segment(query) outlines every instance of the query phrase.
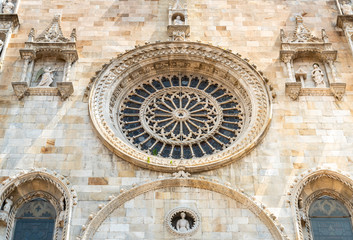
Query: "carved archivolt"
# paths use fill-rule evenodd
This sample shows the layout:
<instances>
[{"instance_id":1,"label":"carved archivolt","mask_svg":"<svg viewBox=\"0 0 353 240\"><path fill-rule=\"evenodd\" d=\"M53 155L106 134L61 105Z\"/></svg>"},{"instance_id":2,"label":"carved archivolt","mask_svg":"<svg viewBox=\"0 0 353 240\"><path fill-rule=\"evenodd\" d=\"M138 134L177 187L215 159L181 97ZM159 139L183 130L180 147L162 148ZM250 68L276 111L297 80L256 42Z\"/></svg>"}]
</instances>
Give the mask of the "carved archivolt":
<instances>
[{"instance_id":1,"label":"carved archivolt","mask_svg":"<svg viewBox=\"0 0 353 240\"><path fill-rule=\"evenodd\" d=\"M182 166L189 172L203 171L215 168L235 160L247 153L262 139L268 127L271 117L271 99L267 85L260 72L256 71L254 66L243 60L240 56L219 48L199 43L185 42L166 42L146 45L125 53L104 67L93 80L89 100L90 115L94 126L105 145L112 150L119 156L139 166L155 170L174 172ZM164 126L162 121L171 121L170 129ZM193 108L196 100L200 108ZM229 114L234 115L234 119L227 118Z\"/></svg>"},{"instance_id":2,"label":"carved archivolt","mask_svg":"<svg viewBox=\"0 0 353 240\"><path fill-rule=\"evenodd\" d=\"M282 226L276 221L276 217L267 210L263 204L253 201L251 197L246 195L239 190L230 187L229 184L223 184L219 183L214 180L207 180L202 177L198 178L169 178L150 182L137 186L135 186L126 191L122 190L119 196L110 198L111 201L106 205L100 205L100 210L96 213L90 215L87 223L82 226L82 231L80 235L77 239L84 240L91 240L100 226L109 215L115 210L121 206L126 202L138 196L147 192L163 188L178 187L188 187L208 190L222 194L244 205L258 217L268 228L274 239L280 239L287 240L289 239L285 233Z\"/></svg>"},{"instance_id":3,"label":"carved archivolt","mask_svg":"<svg viewBox=\"0 0 353 240\"><path fill-rule=\"evenodd\" d=\"M291 190L289 193L290 197L291 206L294 218L294 223L296 235L296 239L300 240L304 240L306 235L310 239L310 223L308 220L307 215L310 205L313 201L321 196L326 195L334 197L340 200L349 210L352 215L353 211L352 205L343 194L353 194L353 181L348 173L344 173L340 171L336 171L329 169L323 169L318 168L314 169L310 169L302 174L294 180L294 183L290 186ZM330 189L330 186L324 185L321 186L320 183L324 178L333 180L338 182L342 184L342 189ZM313 187L309 184L314 184L316 181L320 187ZM307 186L311 186L310 190L304 191ZM304 230L303 227L302 220L306 221Z\"/></svg>"},{"instance_id":4,"label":"carved archivolt","mask_svg":"<svg viewBox=\"0 0 353 240\"><path fill-rule=\"evenodd\" d=\"M13 232L15 216L17 211L23 204L36 198L43 198L49 201L54 207L57 214L57 218L55 226L55 240L63 239L69 239L69 231L73 206L77 204L77 195L70 183L65 177L57 173L45 169L41 170L35 169L23 171L21 173L11 177L1 183L0 194L0 201L1 206L5 200L11 197L14 203L14 204L10 211L7 223L6 240L11 239ZM32 184L35 180L37 184Z\"/></svg>"}]
</instances>

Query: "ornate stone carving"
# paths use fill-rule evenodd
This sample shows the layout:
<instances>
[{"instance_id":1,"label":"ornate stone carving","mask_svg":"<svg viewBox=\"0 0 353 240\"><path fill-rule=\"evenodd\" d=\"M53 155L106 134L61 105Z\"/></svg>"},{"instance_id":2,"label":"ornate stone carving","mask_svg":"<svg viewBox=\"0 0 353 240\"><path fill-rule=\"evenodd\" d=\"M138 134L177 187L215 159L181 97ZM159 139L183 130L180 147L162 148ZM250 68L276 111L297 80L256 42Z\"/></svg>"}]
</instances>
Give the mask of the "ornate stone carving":
<instances>
[{"instance_id":1,"label":"ornate stone carving","mask_svg":"<svg viewBox=\"0 0 353 240\"><path fill-rule=\"evenodd\" d=\"M286 86L286 92L289 97L293 100L297 100L300 94L302 88L301 83L297 82L287 82L285 86Z\"/></svg>"},{"instance_id":2,"label":"ornate stone carving","mask_svg":"<svg viewBox=\"0 0 353 240\"><path fill-rule=\"evenodd\" d=\"M6 14L10 14L14 13L15 9L15 3L14 5L13 0L4 0L3 4L2 5L2 13Z\"/></svg>"},{"instance_id":3,"label":"ornate stone carving","mask_svg":"<svg viewBox=\"0 0 353 240\"><path fill-rule=\"evenodd\" d=\"M143 167L161 171L175 172L180 167L185 167L185 171L191 172L208 170L231 161L237 159L254 147L263 136L270 120L271 96L263 78L250 64L239 57L216 47L195 43L168 42L146 45L123 55L104 67L103 71L98 75L93 86L89 101L90 113L94 126L102 138L104 143L118 155L131 162ZM150 111L163 107L157 95L163 98L165 102L174 98L166 93L176 93L175 98L181 99L178 95L180 91L173 91L180 88L195 89L194 97L189 90L185 91L185 101L190 103L200 97L200 103L206 103L212 113L223 113L219 116L208 116L215 125L230 124L233 120L228 118L228 114L235 114L239 119L236 133L221 133L230 139L225 149L215 147L219 139L207 143L207 138L214 128L209 124L203 129L201 125L197 123L189 133L178 134L167 129L162 129L153 117L149 117ZM156 141L163 140L161 144L168 141L180 141L180 137L186 137L194 132L197 136L206 137L198 148L199 154L192 154L191 149L186 149L191 153L189 157L172 157L159 150L163 147L151 148ZM173 118L174 126L194 117L187 108L174 107L170 106L165 114L160 115ZM189 76L198 77L198 83L207 88L205 94L201 88L196 90L196 81L192 80ZM217 109L217 105L225 105L221 107L227 109L233 105L232 113ZM222 99L227 91L227 97L220 102L214 99ZM178 81L172 82L173 75L177 77ZM146 121L143 129L139 130L144 121ZM198 118L205 113L200 112L196 117ZM145 119L140 123L137 119ZM189 78L182 82L185 76ZM232 134L238 136L229 138ZM121 138L122 134L128 137Z\"/></svg>"},{"instance_id":4,"label":"ornate stone carving","mask_svg":"<svg viewBox=\"0 0 353 240\"><path fill-rule=\"evenodd\" d=\"M303 23L303 18L300 16L296 16L296 28L291 38L286 36L283 30L281 30L280 36L282 43L281 42L280 58L286 65L289 77L286 84L286 92L290 97L291 99L296 100L300 96L320 96L333 95L338 99L330 85L338 81L334 64L337 57L337 51L332 49L332 45L329 41L325 29L321 30L322 37L320 39L312 35L310 31ZM310 59L306 65L312 64L314 61L313 68L310 72L306 72L299 66L296 70L295 68L296 62L302 59ZM320 68L318 61L322 63Z\"/></svg>"},{"instance_id":5,"label":"ornate stone carving","mask_svg":"<svg viewBox=\"0 0 353 240\"><path fill-rule=\"evenodd\" d=\"M316 87L326 87L325 85L324 78L324 74L321 68L320 68L318 63L314 63L313 65L313 69L311 74L314 82L315 82Z\"/></svg>"},{"instance_id":6,"label":"ornate stone carving","mask_svg":"<svg viewBox=\"0 0 353 240\"><path fill-rule=\"evenodd\" d=\"M207 180L202 177L198 178L168 178L160 180L155 180L151 182L141 184L121 193L116 197L112 197L108 204L102 207L97 213L93 213L89 216L87 222L82 227L82 231L77 239L84 240L92 239L94 235L99 227L109 215L121 206L122 206L128 201L138 196L147 192L162 188L179 187L189 187L210 190L224 195L236 201L245 206L259 218L267 227L275 240L289 240L283 228L278 222L274 220L273 214L267 209L266 210L263 204L256 202L252 198L245 194L240 190L231 187L227 184L221 184L211 180ZM190 208L183 208L185 213ZM175 232L181 237L179 232ZM165 224L168 224L167 220ZM171 231L170 227L168 227Z\"/></svg>"},{"instance_id":7,"label":"ornate stone carving","mask_svg":"<svg viewBox=\"0 0 353 240\"><path fill-rule=\"evenodd\" d=\"M16 82L12 84L16 95L20 100L26 95L60 95L63 101L73 93L73 84L69 80L70 73L72 65L78 58L76 47L76 30L73 29L70 39L63 36L60 25L60 16L56 15L48 27L37 37L35 37L35 30L32 28L28 36L28 40L25 44L25 48L20 50L21 58L24 59L24 63L22 72L21 83ZM45 57L56 57L56 62L51 62L45 61ZM25 85L22 83L27 83L27 89L24 93Z\"/></svg>"},{"instance_id":8,"label":"ornate stone carving","mask_svg":"<svg viewBox=\"0 0 353 240\"><path fill-rule=\"evenodd\" d=\"M7 225L8 219L9 214L12 206L13 204L13 200L12 202L13 196L10 197L6 199L5 200L4 206L2 210L0 210L0 224L5 225Z\"/></svg>"},{"instance_id":9,"label":"ornate stone carving","mask_svg":"<svg viewBox=\"0 0 353 240\"><path fill-rule=\"evenodd\" d=\"M8 216L8 225L5 239L7 240L11 239L16 213L20 206L29 201L38 197L46 199L52 203L55 208L57 214L55 235L54 239L57 240L62 239L62 240L70 238L68 229L70 225L72 211L72 207L77 204L77 195L70 183L65 177L58 174L58 173L45 170L33 169L24 171L21 173L11 177L1 183L0 192L0 203L2 203L11 196L15 191L20 191L22 195L15 195L14 199L10 199L14 203L12 209L10 204L6 205L6 209L10 209ZM22 187L32 181L44 181L43 189L30 189ZM62 224L62 233L58 234L59 230L57 228ZM53 195L57 196L61 194L61 199L56 199ZM37 188L41 185L36 184ZM4 211L6 212L4 207Z\"/></svg>"},{"instance_id":10,"label":"ornate stone carving","mask_svg":"<svg viewBox=\"0 0 353 240\"><path fill-rule=\"evenodd\" d=\"M303 42L301 43L310 42L320 42L320 39L319 39L311 34L311 32L303 23L303 19L300 15L296 16L296 26L293 36L291 43L292 42L298 43Z\"/></svg>"},{"instance_id":11,"label":"ornate stone carving","mask_svg":"<svg viewBox=\"0 0 353 240\"><path fill-rule=\"evenodd\" d=\"M169 7L169 24L167 29L168 31L168 37L169 35L171 41L184 41L189 37L190 33L190 27L188 24L188 19L187 10L180 2L180 0L176 0L174 5Z\"/></svg>"},{"instance_id":12,"label":"ornate stone carving","mask_svg":"<svg viewBox=\"0 0 353 240\"><path fill-rule=\"evenodd\" d=\"M169 231L173 234L180 237L188 237L193 235L198 229L199 228L201 219L198 213L194 210L190 208L184 207L179 207L174 209L173 209L166 215L165 220L166 225Z\"/></svg>"},{"instance_id":13,"label":"ornate stone carving","mask_svg":"<svg viewBox=\"0 0 353 240\"><path fill-rule=\"evenodd\" d=\"M331 83L330 87L332 92L336 98L337 100L341 101L343 96L344 96L346 89L346 83Z\"/></svg>"}]
</instances>

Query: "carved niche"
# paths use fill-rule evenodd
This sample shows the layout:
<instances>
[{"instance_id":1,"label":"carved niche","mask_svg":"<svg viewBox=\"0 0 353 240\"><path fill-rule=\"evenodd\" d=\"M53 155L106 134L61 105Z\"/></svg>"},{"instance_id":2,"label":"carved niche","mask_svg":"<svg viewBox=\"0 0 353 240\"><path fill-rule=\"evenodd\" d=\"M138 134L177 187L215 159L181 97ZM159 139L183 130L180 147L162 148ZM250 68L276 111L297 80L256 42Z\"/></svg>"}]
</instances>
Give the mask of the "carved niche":
<instances>
[{"instance_id":1,"label":"carved niche","mask_svg":"<svg viewBox=\"0 0 353 240\"><path fill-rule=\"evenodd\" d=\"M286 65L288 76L286 83L286 94L289 95L292 100L296 100L300 96L328 96L333 95L337 100L341 100L345 92L346 87L346 83L339 83L338 80L334 63L337 57L337 51L333 49L324 29L321 30L322 35L321 39L314 36L308 28L308 27L303 24L303 19L301 16L297 16L295 30L291 36L286 36L283 29L281 29L281 43L280 58Z\"/></svg>"},{"instance_id":2,"label":"carved niche","mask_svg":"<svg viewBox=\"0 0 353 240\"><path fill-rule=\"evenodd\" d=\"M22 99L24 96L31 95L61 96L62 100L67 99L74 91L72 82L70 80L70 74L73 63L78 59L78 56L76 46L76 29L73 29L70 38L64 37L60 26L60 16L56 15L49 26L36 38L34 29L32 28L28 36L28 40L25 44L25 48L20 50L21 57L24 61L21 79L19 82L12 82L13 89L18 99Z\"/></svg>"},{"instance_id":3,"label":"carved niche","mask_svg":"<svg viewBox=\"0 0 353 240\"><path fill-rule=\"evenodd\" d=\"M2 67L6 51L7 46L12 34L19 25L19 19L17 14L18 6L18 2L13 0L3 0L5 1L1 1L0 6L0 68Z\"/></svg>"},{"instance_id":4,"label":"carved niche","mask_svg":"<svg viewBox=\"0 0 353 240\"><path fill-rule=\"evenodd\" d=\"M173 6L169 6L169 18L168 33L168 37L169 35L171 41L184 41L189 37L190 33L190 27L188 24L188 18L187 11L186 7L182 4L181 5L180 0L176 0L175 4Z\"/></svg>"},{"instance_id":5,"label":"carved niche","mask_svg":"<svg viewBox=\"0 0 353 240\"><path fill-rule=\"evenodd\" d=\"M346 37L349 44L351 50L353 55L353 1L351 0L336 0L338 11L336 26L342 29Z\"/></svg>"}]
</instances>

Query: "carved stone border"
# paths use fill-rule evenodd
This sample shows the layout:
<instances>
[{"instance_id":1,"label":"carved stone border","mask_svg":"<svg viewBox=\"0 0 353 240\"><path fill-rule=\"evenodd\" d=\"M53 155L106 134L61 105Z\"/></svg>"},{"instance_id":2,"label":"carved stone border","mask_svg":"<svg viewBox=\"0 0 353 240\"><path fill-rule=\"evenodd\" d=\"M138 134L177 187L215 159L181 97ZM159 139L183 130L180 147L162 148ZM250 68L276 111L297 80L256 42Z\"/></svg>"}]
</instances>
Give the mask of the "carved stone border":
<instances>
[{"instance_id":1,"label":"carved stone border","mask_svg":"<svg viewBox=\"0 0 353 240\"><path fill-rule=\"evenodd\" d=\"M240 158L246 154L260 142L267 130L272 116L271 97L265 78L256 70L256 66L250 64L238 55L233 54L229 51L205 44L190 42L165 42L145 45L128 52L106 64L92 81L91 91L89 99L89 110L92 123L103 143L116 154L126 160L141 167L159 171L174 172L182 166L189 172L205 171L222 166ZM206 75L222 81L235 88L242 89L249 96L251 109L251 120L249 125L238 140L223 151L204 157L187 160L169 159L156 156L152 156L137 149L121 137L109 115L113 111L111 99L119 97L119 92L137 79L167 73L178 69L182 72L192 72Z\"/></svg>"},{"instance_id":2,"label":"carved stone border","mask_svg":"<svg viewBox=\"0 0 353 240\"><path fill-rule=\"evenodd\" d=\"M169 211L165 218L165 224L168 230L174 235L181 237L188 237L194 234L198 229L201 224L201 218L199 214L193 209L186 207L178 207ZM174 228L171 224L171 221L175 214L180 213L182 212L188 213L193 216L194 220L194 226L188 231L184 233L179 232L176 230Z\"/></svg>"},{"instance_id":3,"label":"carved stone border","mask_svg":"<svg viewBox=\"0 0 353 240\"><path fill-rule=\"evenodd\" d=\"M248 196L238 189L232 188L229 183L227 184L222 184L215 180L207 180L203 177L198 178L170 178L148 182L138 186L135 186L130 189L125 191L122 188L120 196L110 198L111 201L105 205L100 205L100 209L96 214L92 213L89 217L88 222L82 226L82 230L80 234L77 238L79 240L91 240L100 226L104 221L113 211L122 206L128 201L142 194L159 189L174 187L187 187L207 190L219 193L236 201L243 205L253 213L264 223L275 240L287 240L289 239L285 233L283 226L278 223L275 216L267 210L263 204L258 202L255 202L252 197Z\"/></svg>"},{"instance_id":4,"label":"carved stone border","mask_svg":"<svg viewBox=\"0 0 353 240\"><path fill-rule=\"evenodd\" d=\"M310 169L300 175L299 177L295 179L293 184L290 186L291 190L288 194L290 195L290 199L291 207L293 215L294 228L296 236L296 239L300 240L304 240L303 230L300 223L301 219L298 203L299 198L302 192L306 185L310 184L311 182L318 181L321 177L325 177L333 179L339 181L346 186L353 192L353 181L348 173L344 173L339 170L335 171L330 169L322 169L319 167L315 169Z\"/></svg>"},{"instance_id":5,"label":"carved stone border","mask_svg":"<svg viewBox=\"0 0 353 240\"><path fill-rule=\"evenodd\" d=\"M14 190L23 184L31 181L35 179L39 179L47 182L51 184L57 188L65 199L66 205L65 213L64 226L62 231L62 235L61 239L64 240L69 239L70 227L71 220L72 216L72 209L74 205L77 205L77 196L76 192L69 181L63 176L54 171L52 171L45 169L34 169L29 170L24 170L17 174L2 182L0 186L0 205L7 198L9 197ZM10 222L12 224L8 224L7 229L7 234L6 239L10 239L11 235L11 231L13 228L14 221ZM16 215L12 208L10 214L10 219ZM45 190L43 188L43 193Z\"/></svg>"}]
</instances>

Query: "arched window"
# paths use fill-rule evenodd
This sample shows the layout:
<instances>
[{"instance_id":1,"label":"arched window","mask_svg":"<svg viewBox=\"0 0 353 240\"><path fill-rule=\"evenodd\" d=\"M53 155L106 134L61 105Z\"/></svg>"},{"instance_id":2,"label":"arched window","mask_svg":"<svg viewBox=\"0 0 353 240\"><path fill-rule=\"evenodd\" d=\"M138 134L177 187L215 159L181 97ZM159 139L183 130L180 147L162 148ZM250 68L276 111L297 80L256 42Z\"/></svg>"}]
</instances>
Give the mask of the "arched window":
<instances>
[{"instance_id":1,"label":"arched window","mask_svg":"<svg viewBox=\"0 0 353 240\"><path fill-rule=\"evenodd\" d=\"M351 217L348 211L344 205L339 201L331 197L327 196L322 196L313 202L309 210L309 215L313 238L315 240L352 240L353 238Z\"/></svg>"},{"instance_id":2,"label":"arched window","mask_svg":"<svg viewBox=\"0 0 353 240\"><path fill-rule=\"evenodd\" d=\"M53 236L55 227L56 212L52 204L46 200L41 198L37 198L24 204L18 211L15 218L15 225L14 240L53 240Z\"/></svg>"}]
</instances>

